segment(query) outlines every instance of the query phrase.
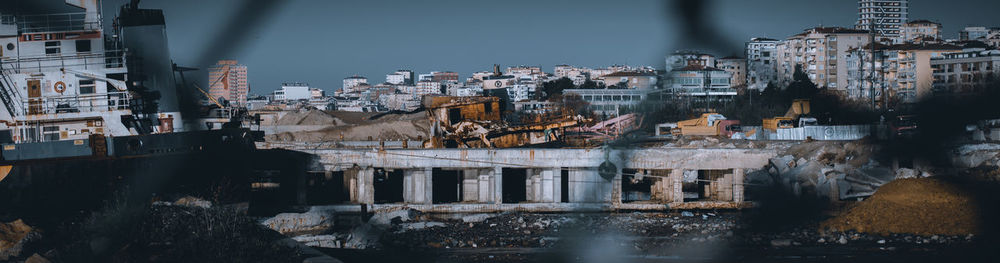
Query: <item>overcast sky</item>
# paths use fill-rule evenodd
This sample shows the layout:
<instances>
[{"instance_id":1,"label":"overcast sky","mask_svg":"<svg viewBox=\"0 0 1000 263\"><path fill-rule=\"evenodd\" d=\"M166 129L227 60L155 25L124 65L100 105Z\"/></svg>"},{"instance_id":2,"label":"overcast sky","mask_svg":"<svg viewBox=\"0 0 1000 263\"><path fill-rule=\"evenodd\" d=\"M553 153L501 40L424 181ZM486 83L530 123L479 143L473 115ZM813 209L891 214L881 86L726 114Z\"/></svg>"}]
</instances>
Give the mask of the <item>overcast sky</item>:
<instances>
[{"instance_id":1,"label":"overcast sky","mask_svg":"<svg viewBox=\"0 0 1000 263\"><path fill-rule=\"evenodd\" d=\"M340 88L343 78L356 74L368 77L370 82L383 82L385 74L398 69L411 69L419 73L434 71L457 71L463 79L472 72L492 69L492 64L511 65L538 65L548 72L556 63L594 67L616 64L663 66L663 55L681 47L690 46L680 34L682 28L674 2L661 0L600 1L596 0L511 0L501 1L455 0L423 1L401 0L281 0L263 12L251 13L239 7L250 0L143 0L140 6L165 10L170 48L176 62L181 65L205 67L197 64L220 31L245 33L245 38L232 40L225 50L208 55L239 60L248 66L252 93L262 94L278 88L281 82L300 81L330 91ZM781 39L815 25L852 27L857 17L855 0L714 0L706 5L705 20L718 34L716 53L721 56L739 54L744 41L755 35ZM911 0L910 19L930 19L943 23L946 37L956 37L961 28L971 25L1000 26L1000 0ZM123 0L104 0L105 18L113 17ZM222 29L234 17L237 24L251 26ZM62 0L1 0L25 3Z\"/></svg>"}]
</instances>

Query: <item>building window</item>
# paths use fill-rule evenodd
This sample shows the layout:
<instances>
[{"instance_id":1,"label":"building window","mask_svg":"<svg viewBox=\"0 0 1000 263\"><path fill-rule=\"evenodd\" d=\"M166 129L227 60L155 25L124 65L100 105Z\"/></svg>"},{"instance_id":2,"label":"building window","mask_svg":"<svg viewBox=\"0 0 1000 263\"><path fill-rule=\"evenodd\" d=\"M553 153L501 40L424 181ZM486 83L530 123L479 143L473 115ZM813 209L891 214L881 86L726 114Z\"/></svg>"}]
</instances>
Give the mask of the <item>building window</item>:
<instances>
[{"instance_id":1,"label":"building window","mask_svg":"<svg viewBox=\"0 0 1000 263\"><path fill-rule=\"evenodd\" d=\"M57 41L48 41L50 42L45 42L45 51L47 55L58 54L62 53L61 52L61 42Z\"/></svg>"},{"instance_id":2,"label":"building window","mask_svg":"<svg viewBox=\"0 0 1000 263\"><path fill-rule=\"evenodd\" d=\"M78 40L74 43L76 43L76 50L78 53L91 52L92 50L91 45L91 41L89 40Z\"/></svg>"},{"instance_id":3,"label":"building window","mask_svg":"<svg viewBox=\"0 0 1000 263\"><path fill-rule=\"evenodd\" d=\"M91 94L95 93L95 81L92 79L83 79L79 81L79 93L82 94Z\"/></svg>"}]
</instances>

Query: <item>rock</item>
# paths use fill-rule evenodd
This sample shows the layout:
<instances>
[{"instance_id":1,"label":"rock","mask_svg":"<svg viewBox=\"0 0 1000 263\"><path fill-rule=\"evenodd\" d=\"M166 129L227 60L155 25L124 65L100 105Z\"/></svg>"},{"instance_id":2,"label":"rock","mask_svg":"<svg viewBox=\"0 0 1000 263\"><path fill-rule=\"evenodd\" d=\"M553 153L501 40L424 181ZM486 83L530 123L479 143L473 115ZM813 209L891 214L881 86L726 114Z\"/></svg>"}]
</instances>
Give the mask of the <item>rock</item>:
<instances>
[{"instance_id":1,"label":"rock","mask_svg":"<svg viewBox=\"0 0 1000 263\"><path fill-rule=\"evenodd\" d=\"M879 244L885 244L886 242L886 240L882 239L881 239L876 242Z\"/></svg>"},{"instance_id":2,"label":"rock","mask_svg":"<svg viewBox=\"0 0 1000 263\"><path fill-rule=\"evenodd\" d=\"M0 261L5 261L13 257L16 257L20 255L26 245L41 236L34 229L23 222L23 221L19 219L9 223L0 223Z\"/></svg>"},{"instance_id":3,"label":"rock","mask_svg":"<svg viewBox=\"0 0 1000 263\"><path fill-rule=\"evenodd\" d=\"M211 202L198 198L190 196L186 196L179 199L173 203L175 205L188 207L211 208L212 204Z\"/></svg>"},{"instance_id":4,"label":"rock","mask_svg":"<svg viewBox=\"0 0 1000 263\"><path fill-rule=\"evenodd\" d=\"M681 214L682 216L687 217L692 217L695 215L692 212L684 211Z\"/></svg>"},{"instance_id":5,"label":"rock","mask_svg":"<svg viewBox=\"0 0 1000 263\"><path fill-rule=\"evenodd\" d=\"M414 223L408 223L400 224L401 229L402 231L401 232L409 231L410 230L420 230L428 228L437 227L444 227L447 225L441 222L416 222Z\"/></svg>"},{"instance_id":6,"label":"rock","mask_svg":"<svg viewBox=\"0 0 1000 263\"><path fill-rule=\"evenodd\" d=\"M401 209L387 212L379 213L374 214L369 220L369 223L376 225L389 225L393 223L393 220L397 219L401 222L407 222L412 220L416 217L417 213L415 210L409 209Z\"/></svg>"},{"instance_id":7,"label":"rock","mask_svg":"<svg viewBox=\"0 0 1000 263\"><path fill-rule=\"evenodd\" d=\"M771 240L770 243L772 246L779 247L783 247L792 245L792 240L790 239L774 239L776 240Z\"/></svg>"},{"instance_id":8,"label":"rock","mask_svg":"<svg viewBox=\"0 0 1000 263\"><path fill-rule=\"evenodd\" d=\"M50 261L44 257L36 253L35 253L24 262L27 263L49 263L52 261Z\"/></svg>"},{"instance_id":9,"label":"rock","mask_svg":"<svg viewBox=\"0 0 1000 263\"><path fill-rule=\"evenodd\" d=\"M848 243L848 241L846 237L844 236L840 236L840 237L837 241L839 244L844 245Z\"/></svg>"},{"instance_id":10,"label":"rock","mask_svg":"<svg viewBox=\"0 0 1000 263\"><path fill-rule=\"evenodd\" d=\"M462 221L466 223L475 223L482 222L488 219L493 217L495 215L489 214L473 214L475 215L462 216Z\"/></svg>"},{"instance_id":11,"label":"rock","mask_svg":"<svg viewBox=\"0 0 1000 263\"><path fill-rule=\"evenodd\" d=\"M900 168L896 170L895 178L897 179L910 178L916 178L919 176L919 172L913 169L905 168Z\"/></svg>"},{"instance_id":12,"label":"rock","mask_svg":"<svg viewBox=\"0 0 1000 263\"><path fill-rule=\"evenodd\" d=\"M312 210L305 213L282 213L263 221L262 224L270 228L283 234L298 232L328 229L334 225L334 211L328 210Z\"/></svg>"},{"instance_id":13,"label":"rock","mask_svg":"<svg viewBox=\"0 0 1000 263\"><path fill-rule=\"evenodd\" d=\"M299 236L292 237L292 239L305 245L311 247L336 248L342 248L342 241L335 235L305 235Z\"/></svg>"}]
</instances>

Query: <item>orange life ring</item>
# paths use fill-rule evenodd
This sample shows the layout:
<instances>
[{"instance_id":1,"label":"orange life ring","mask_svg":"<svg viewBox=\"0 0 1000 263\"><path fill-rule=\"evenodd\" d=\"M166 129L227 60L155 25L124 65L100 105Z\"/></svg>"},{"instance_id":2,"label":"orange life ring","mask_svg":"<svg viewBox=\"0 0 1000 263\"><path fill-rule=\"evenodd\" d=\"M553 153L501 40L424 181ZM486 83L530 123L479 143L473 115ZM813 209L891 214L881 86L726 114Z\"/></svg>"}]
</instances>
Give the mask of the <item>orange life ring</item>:
<instances>
[{"instance_id":1,"label":"orange life ring","mask_svg":"<svg viewBox=\"0 0 1000 263\"><path fill-rule=\"evenodd\" d=\"M54 84L54 91L58 93L62 93L65 92L66 88L66 84L64 82L60 81Z\"/></svg>"}]
</instances>

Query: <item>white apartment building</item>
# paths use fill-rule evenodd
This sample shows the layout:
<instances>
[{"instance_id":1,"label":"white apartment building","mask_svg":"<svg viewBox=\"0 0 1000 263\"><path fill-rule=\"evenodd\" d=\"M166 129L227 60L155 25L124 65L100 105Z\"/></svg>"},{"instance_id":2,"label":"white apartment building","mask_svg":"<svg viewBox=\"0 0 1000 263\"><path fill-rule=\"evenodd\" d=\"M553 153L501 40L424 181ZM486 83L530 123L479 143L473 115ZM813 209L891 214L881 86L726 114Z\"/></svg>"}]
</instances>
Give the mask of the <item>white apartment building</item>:
<instances>
[{"instance_id":1,"label":"white apartment building","mask_svg":"<svg viewBox=\"0 0 1000 263\"><path fill-rule=\"evenodd\" d=\"M293 82L291 83L283 83L281 89L273 91L273 97L275 101L284 101L307 100L313 98L313 94L308 84L306 83Z\"/></svg>"},{"instance_id":2,"label":"white apartment building","mask_svg":"<svg viewBox=\"0 0 1000 263\"><path fill-rule=\"evenodd\" d=\"M761 90L765 89L770 82L777 82L776 53L776 46L780 41L774 39L764 38L754 38L746 43L745 54L747 61L747 75L746 77L747 89Z\"/></svg>"},{"instance_id":3,"label":"white apartment building","mask_svg":"<svg viewBox=\"0 0 1000 263\"><path fill-rule=\"evenodd\" d=\"M386 83L397 85L401 85L406 83L406 76L402 74L397 73L393 73L391 74L387 74L386 77Z\"/></svg>"},{"instance_id":4,"label":"white apartment building","mask_svg":"<svg viewBox=\"0 0 1000 263\"><path fill-rule=\"evenodd\" d=\"M350 93L351 92L358 92L357 87L362 84L367 84L368 82L367 78L355 75L350 77L344 78L343 83L342 91Z\"/></svg>"}]
</instances>

